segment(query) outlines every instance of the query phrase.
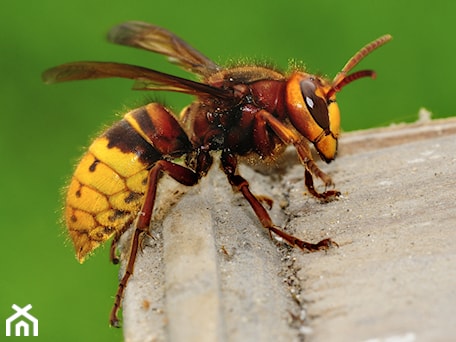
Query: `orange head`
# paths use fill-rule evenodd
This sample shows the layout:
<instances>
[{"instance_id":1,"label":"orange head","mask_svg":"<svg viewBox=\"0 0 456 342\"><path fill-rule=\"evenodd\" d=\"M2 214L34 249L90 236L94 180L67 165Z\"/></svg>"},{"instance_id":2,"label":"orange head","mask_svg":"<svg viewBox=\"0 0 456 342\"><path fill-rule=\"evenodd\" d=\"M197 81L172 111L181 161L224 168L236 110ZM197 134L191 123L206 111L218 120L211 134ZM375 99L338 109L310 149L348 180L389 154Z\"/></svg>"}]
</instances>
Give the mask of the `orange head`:
<instances>
[{"instance_id":1,"label":"orange head","mask_svg":"<svg viewBox=\"0 0 456 342\"><path fill-rule=\"evenodd\" d=\"M391 39L391 35L385 35L372 42L364 47L351 58L344 67L336 76L332 82L317 76L308 74L304 72L296 72L292 74L287 83L286 96L286 100L289 118L291 123L298 131L303 136L313 143L320 156L327 162L332 161L335 157L337 150L337 142L340 132L340 112L336 100L335 94L341 90L344 86L362 77L375 77L375 72L371 70L363 70L348 74L361 60L371 52L387 42Z\"/></svg>"}]
</instances>

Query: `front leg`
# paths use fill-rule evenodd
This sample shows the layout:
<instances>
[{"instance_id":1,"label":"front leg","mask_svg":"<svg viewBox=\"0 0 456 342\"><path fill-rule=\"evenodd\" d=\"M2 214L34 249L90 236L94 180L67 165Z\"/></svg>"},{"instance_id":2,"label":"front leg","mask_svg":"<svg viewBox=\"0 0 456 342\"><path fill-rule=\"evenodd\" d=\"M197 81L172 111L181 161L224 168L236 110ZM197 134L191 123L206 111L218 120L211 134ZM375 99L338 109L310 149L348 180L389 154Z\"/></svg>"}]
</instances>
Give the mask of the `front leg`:
<instances>
[{"instance_id":1,"label":"front leg","mask_svg":"<svg viewBox=\"0 0 456 342\"><path fill-rule=\"evenodd\" d=\"M335 190L328 190L320 193L315 190L313 176L317 177L324 183L325 187L333 186L334 184L330 176L320 169L312 159L312 155L307 142L306 139L293 130L287 127L280 121L268 112L264 110L259 111L255 119L261 122L257 127L270 127L279 138L287 145L292 144L294 145L299 157L300 161L305 167L305 184L310 194L311 194L317 198L327 201L331 200L340 195L340 192Z\"/></svg>"}]
</instances>

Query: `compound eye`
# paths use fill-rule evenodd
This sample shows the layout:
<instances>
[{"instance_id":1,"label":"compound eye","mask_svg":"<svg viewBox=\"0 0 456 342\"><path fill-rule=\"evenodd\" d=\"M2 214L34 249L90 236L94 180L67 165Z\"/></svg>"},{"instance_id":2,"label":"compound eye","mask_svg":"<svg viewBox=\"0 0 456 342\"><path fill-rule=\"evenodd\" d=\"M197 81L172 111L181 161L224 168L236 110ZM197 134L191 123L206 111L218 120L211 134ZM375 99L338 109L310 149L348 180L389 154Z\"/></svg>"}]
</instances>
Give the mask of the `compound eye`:
<instances>
[{"instance_id":1,"label":"compound eye","mask_svg":"<svg viewBox=\"0 0 456 342\"><path fill-rule=\"evenodd\" d=\"M303 96L304 101L308 110L317 124L326 131L330 130L329 129L329 118L327 105L326 101L322 98L316 95L316 85L313 78L309 78L300 82L301 91Z\"/></svg>"}]
</instances>

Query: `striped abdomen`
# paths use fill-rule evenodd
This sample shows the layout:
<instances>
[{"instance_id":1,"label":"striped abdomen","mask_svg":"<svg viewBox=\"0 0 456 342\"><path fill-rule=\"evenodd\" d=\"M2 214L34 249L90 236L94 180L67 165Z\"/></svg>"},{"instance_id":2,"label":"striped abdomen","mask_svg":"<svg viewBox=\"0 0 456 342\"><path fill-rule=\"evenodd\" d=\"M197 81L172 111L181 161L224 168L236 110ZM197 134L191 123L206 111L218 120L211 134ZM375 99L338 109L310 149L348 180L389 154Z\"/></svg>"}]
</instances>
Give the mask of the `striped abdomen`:
<instances>
[{"instance_id":1,"label":"striped abdomen","mask_svg":"<svg viewBox=\"0 0 456 342\"><path fill-rule=\"evenodd\" d=\"M75 170L67 192L65 211L65 221L75 248L77 258L80 262L84 261L85 256L116 233L121 233L126 230L136 217L141 208L147 185L149 169L158 160L168 156L179 156L191 150L191 145L186 135L172 114L159 104L153 103L127 113L123 119L112 126L93 142Z\"/></svg>"}]
</instances>

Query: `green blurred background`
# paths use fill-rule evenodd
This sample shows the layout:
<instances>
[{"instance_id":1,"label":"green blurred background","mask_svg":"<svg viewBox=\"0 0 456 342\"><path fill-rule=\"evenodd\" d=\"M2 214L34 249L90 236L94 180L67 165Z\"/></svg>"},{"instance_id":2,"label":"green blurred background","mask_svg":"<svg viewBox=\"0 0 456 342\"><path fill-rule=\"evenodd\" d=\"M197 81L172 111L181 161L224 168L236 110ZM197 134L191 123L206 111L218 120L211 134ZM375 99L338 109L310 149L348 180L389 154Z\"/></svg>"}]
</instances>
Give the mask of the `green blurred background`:
<instances>
[{"instance_id":1,"label":"green blurred background","mask_svg":"<svg viewBox=\"0 0 456 342\"><path fill-rule=\"evenodd\" d=\"M141 20L161 25L180 35L206 55L221 63L242 58L271 61L285 69L290 59L303 60L311 71L333 76L362 45L385 33L394 35L393 41L363 61L360 67L376 69L378 76L376 81L365 79L346 87L338 98L342 113L342 126L345 131L389 124L393 122L416 120L419 107L427 107L437 118L454 114L453 82L456 78L454 59L456 53L454 16L456 12L456 1L410 2L393 0L363 1L262 1L234 0L222 2L197 0L184 2L175 0L161 1L142 0L130 2L115 0L101 2L82 0L67 2L52 0L28 1L3 2L0 15L1 63L0 185L1 247L2 274L0 279L0 322L12 314L11 304L34 306L30 312L40 320L40 336L33 341L121 341L122 330L108 327L108 315L117 285L118 268L108 263L108 248L104 248L82 265L77 263L59 220L62 204L60 191L71 175L73 167L92 137L124 111L151 98L164 101L177 111L191 100L188 96L164 93L154 94L129 91L132 82L125 80L107 80L78 82L48 86L41 84L40 74L44 69L65 62L80 60L118 61L141 65L183 76L187 75L166 62L163 57L137 50L117 46L104 42L104 35L111 26L125 20ZM5 339L5 332L0 330L0 340Z\"/></svg>"}]
</instances>

